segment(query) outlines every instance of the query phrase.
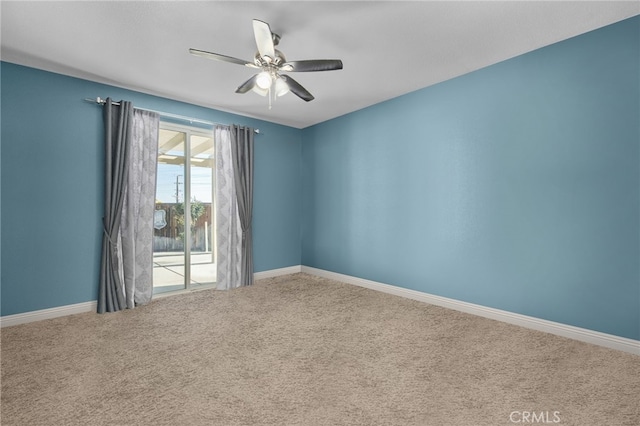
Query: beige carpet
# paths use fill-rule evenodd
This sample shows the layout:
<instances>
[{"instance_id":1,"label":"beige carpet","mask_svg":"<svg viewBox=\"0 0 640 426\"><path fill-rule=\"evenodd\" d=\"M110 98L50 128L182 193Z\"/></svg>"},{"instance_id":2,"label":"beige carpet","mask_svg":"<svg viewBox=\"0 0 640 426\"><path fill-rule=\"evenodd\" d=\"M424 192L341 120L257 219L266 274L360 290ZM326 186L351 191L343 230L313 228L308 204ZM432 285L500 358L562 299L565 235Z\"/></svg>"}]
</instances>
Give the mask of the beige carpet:
<instances>
[{"instance_id":1,"label":"beige carpet","mask_svg":"<svg viewBox=\"0 0 640 426\"><path fill-rule=\"evenodd\" d=\"M252 286L228 292L209 290L159 299L147 306L114 314L82 314L2 329L2 370L1 425L25 425L390 425L485 426L541 423L567 425L640 425L640 357L308 275L296 274L261 281Z\"/></svg>"}]
</instances>

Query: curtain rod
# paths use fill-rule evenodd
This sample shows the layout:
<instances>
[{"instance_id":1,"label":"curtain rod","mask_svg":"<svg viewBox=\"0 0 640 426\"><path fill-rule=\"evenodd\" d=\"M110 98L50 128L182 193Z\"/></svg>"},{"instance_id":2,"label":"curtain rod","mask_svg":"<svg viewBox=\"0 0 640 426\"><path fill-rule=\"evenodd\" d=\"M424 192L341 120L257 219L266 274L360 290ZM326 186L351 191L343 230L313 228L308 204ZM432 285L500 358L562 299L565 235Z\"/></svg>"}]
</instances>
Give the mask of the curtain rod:
<instances>
[{"instance_id":1,"label":"curtain rod","mask_svg":"<svg viewBox=\"0 0 640 426\"><path fill-rule=\"evenodd\" d=\"M172 118L186 121L215 126L222 123L217 123L204 120L197 119L190 117L149 109L137 107L133 107L136 109L156 113L160 115L168 118ZM106 102L106 100L99 97L95 99L85 98L84 101L95 103L103 106ZM260 129L254 129L254 134L261 134ZM113 105L120 105L120 102L112 102Z\"/></svg>"}]
</instances>

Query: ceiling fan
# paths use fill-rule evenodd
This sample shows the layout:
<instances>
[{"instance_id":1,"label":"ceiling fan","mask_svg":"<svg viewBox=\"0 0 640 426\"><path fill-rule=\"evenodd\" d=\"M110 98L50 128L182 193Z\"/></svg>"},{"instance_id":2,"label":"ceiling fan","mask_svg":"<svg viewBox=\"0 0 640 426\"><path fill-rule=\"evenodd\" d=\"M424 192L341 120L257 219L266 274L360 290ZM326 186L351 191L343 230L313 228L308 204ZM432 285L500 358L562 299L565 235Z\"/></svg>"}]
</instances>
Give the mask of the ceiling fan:
<instances>
[{"instance_id":1,"label":"ceiling fan","mask_svg":"<svg viewBox=\"0 0 640 426\"><path fill-rule=\"evenodd\" d=\"M330 59L294 61L287 61L282 53L274 47L280 42L280 36L272 32L268 23L255 19L253 19L253 30L258 50L252 62L224 55L191 48L188 50L191 54L207 58L246 66L252 68L262 70L236 88L236 93L244 94L251 90L263 96L269 95L269 109L272 99L290 92L308 102L314 99L313 95L291 77L281 72L305 72L339 70L343 68L342 60Z\"/></svg>"}]
</instances>

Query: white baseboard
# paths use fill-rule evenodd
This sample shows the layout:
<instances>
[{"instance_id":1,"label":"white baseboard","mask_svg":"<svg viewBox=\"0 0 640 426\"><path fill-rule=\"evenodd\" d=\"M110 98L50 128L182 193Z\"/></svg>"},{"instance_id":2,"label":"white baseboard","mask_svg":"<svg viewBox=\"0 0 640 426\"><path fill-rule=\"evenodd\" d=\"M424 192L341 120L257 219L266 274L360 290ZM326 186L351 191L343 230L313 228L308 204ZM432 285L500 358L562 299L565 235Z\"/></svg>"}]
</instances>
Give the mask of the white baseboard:
<instances>
[{"instance_id":1,"label":"white baseboard","mask_svg":"<svg viewBox=\"0 0 640 426\"><path fill-rule=\"evenodd\" d=\"M640 355L640 341L599 332L546 320L456 300L382 283L306 266L301 266L302 272L350 284L443 307L536 330L601 346Z\"/></svg>"},{"instance_id":2,"label":"white baseboard","mask_svg":"<svg viewBox=\"0 0 640 426\"><path fill-rule=\"evenodd\" d=\"M298 265L254 273L255 280L297 273L301 272L350 284L455 310L516 325L597 345L640 355L640 341L626 338L568 325L483 306L382 283L306 266ZM5 316L0 317L0 328L69 315L88 312L97 312L97 300L76 304Z\"/></svg>"},{"instance_id":3,"label":"white baseboard","mask_svg":"<svg viewBox=\"0 0 640 426\"><path fill-rule=\"evenodd\" d=\"M293 266L265 271L254 273L254 280L256 280L286 275L302 272L302 265Z\"/></svg>"},{"instance_id":4,"label":"white baseboard","mask_svg":"<svg viewBox=\"0 0 640 426\"><path fill-rule=\"evenodd\" d=\"M76 314L97 311L97 301L90 301L81 303L46 309L11 315L3 316L0 319L0 327L5 327L28 323L47 319Z\"/></svg>"},{"instance_id":5,"label":"white baseboard","mask_svg":"<svg viewBox=\"0 0 640 426\"><path fill-rule=\"evenodd\" d=\"M97 300L87 302L28 312L0 317L0 327L6 327L59 317L81 313L97 311ZM301 271L301 265L259 272L253 275L255 280L302 272ZM167 295L171 295L171 293L162 293L154 297L158 298Z\"/></svg>"}]
</instances>

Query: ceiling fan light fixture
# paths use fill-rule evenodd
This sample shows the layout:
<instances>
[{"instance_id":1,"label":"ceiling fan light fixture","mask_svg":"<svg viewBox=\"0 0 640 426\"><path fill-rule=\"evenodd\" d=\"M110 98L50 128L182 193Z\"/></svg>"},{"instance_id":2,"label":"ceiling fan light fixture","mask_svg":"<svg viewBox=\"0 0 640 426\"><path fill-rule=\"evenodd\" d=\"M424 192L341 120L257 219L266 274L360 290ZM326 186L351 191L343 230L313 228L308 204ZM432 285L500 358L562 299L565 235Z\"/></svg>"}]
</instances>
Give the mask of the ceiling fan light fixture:
<instances>
[{"instance_id":1,"label":"ceiling fan light fixture","mask_svg":"<svg viewBox=\"0 0 640 426\"><path fill-rule=\"evenodd\" d=\"M275 83L275 91L277 96L279 97L289 93L289 88L286 82L280 77L278 77Z\"/></svg>"},{"instance_id":2,"label":"ceiling fan light fixture","mask_svg":"<svg viewBox=\"0 0 640 426\"><path fill-rule=\"evenodd\" d=\"M258 75L256 79L256 85L261 89L262 89L266 90L270 88L272 83L272 78L271 74L267 71L264 71L259 74Z\"/></svg>"},{"instance_id":3,"label":"ceiling fan light fixture","mask_svg":"<svg viewBox=\"0 0 640 426\"><path fill-rule=\"evenodd\" d=\"M269 92L268 89L263 89L255 85L252 89L252 91L260 95L261 96L267 96L268 92Z\"/></svg>"}]
</instances>

